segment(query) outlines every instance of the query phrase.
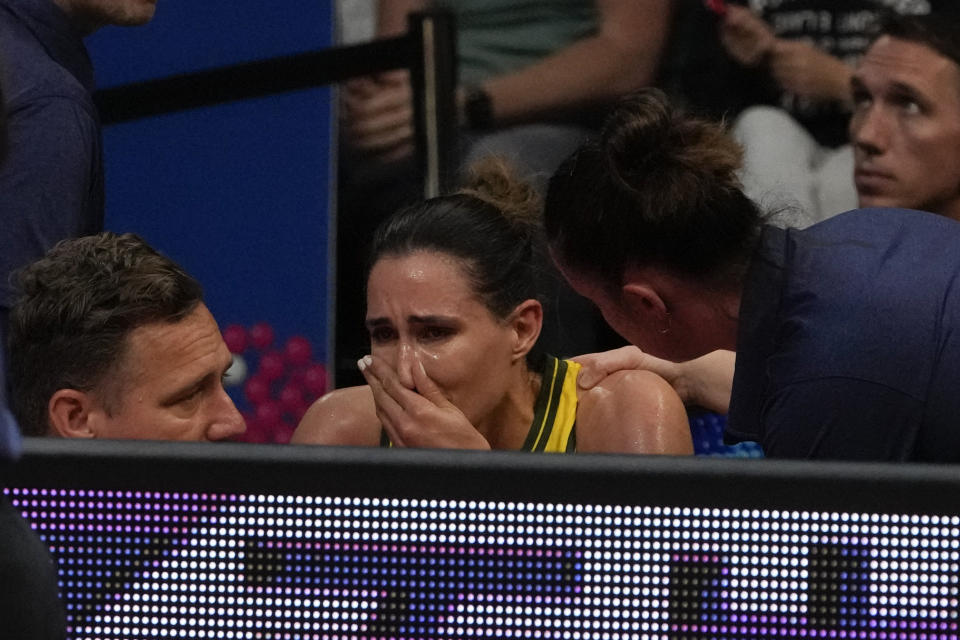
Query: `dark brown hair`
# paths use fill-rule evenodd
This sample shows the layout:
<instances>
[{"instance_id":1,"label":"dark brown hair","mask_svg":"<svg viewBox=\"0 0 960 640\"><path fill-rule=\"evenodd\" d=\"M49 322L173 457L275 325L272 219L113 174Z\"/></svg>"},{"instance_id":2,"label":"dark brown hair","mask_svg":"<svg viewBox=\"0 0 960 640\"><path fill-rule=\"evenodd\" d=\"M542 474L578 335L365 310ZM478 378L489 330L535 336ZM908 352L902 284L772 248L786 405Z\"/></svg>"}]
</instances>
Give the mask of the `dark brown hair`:
<instances>
[{"instance_id":1,"label":"dark brown hair","mask_svg":"<svg viewBox=\"0 0 960 640\"><path fill-rule=\"evenodd\" d=\"M587 142L564 162L550 180L544 214L546 234L555 257L566 267L597 277L604 286L620 287L626 267L653 265L701 278L718 287L737 286L758 239L762 217L757 207L744 195L737 175L743 150L726 134L721 124L688 116L675 109L660 90L646 89L623 98L613 109L598 140Z\"/></svg>"},{"instance_id":2,"label":"dark brown hair","mask_svg":"<svg viewBox=\"0 0 960 640\"><path fill-rule=\"evenodd\" d=\"M537 298L539 261L543 260L542 237L539 222L541 201L533 186L516 178L512 169L500 159L488 158L473 167L465 188L454 194L432 198L399 211L378 228L372 244L369 267L385 255L406 255L419 250L437 251L459 258L475 292L496 317L504 319L524 300Z\"/></svg>"},{"instance_id":3,"label":"dark brown hair","mask_svg":"<svg viewBox=\"0 0 960 640\"><path fill-rule=\"evenodd\" d=\"M960 10L955 8L934 11L927 15L900 15L889 10L882 21L877 38L887 35L893 38L927 46L960 66Z\"/></svg>"},{"instance_id":4,"label":"dark brown hair","mask_svg":"<svg viewBox=\"0 0 960 640\"><path fill-rule=\"evenodd\" d=\"M105 233L62 241L40 259L18 272L15 278L20 293L11 311L9 336L12 407L24 433L28 435L44 435L49 429L47 408L50 397L59 389L69 388L100 393L108 410L119 394L119 380L114 379L125 352L127 335L137 327L156 322L177 322L192 312L202 300L202 287L179 266L155 250L137 235Z\"/></svg>"}]
</instances>

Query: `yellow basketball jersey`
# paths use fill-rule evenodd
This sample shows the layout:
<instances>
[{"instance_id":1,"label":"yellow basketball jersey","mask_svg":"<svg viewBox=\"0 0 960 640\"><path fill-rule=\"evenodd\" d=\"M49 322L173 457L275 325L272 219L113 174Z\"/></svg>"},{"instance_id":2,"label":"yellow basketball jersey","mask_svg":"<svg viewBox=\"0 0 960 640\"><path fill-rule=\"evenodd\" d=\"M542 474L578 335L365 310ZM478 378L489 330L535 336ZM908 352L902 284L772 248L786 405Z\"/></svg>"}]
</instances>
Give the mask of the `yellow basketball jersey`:
<instances>
[{"instance_id":1,"label":"yellow basketball jersey","mask_svg":"<svg viewBox=\"0 0 960 640\"><path fill-rule=\"evenodd\" d=\"M574 452L576 448L575 427L576 423L577 393L576 378L581 366L577 362L547 356L542 375L541 387L534 409L534 416L530 430L522 448L525 451L552 452Z\"/></svg>"},{"instance_id":2,"label":"yellow basketball jersey","mask_svg":"<svg viewBox=\"0 0 960 640\"><path fill-rule=\"evenodd\" d=\"M542 452L574 452L576 448L575 430L577 403L577 392L576 379L581 365L572 361L558 359L552 356L545 356L545 363L542 373L541 387L535 403L533 421L521 451ZM384 447L393 447L392 443L386 433L382 429L380 445Z\"/></svg>"}]
</instances>

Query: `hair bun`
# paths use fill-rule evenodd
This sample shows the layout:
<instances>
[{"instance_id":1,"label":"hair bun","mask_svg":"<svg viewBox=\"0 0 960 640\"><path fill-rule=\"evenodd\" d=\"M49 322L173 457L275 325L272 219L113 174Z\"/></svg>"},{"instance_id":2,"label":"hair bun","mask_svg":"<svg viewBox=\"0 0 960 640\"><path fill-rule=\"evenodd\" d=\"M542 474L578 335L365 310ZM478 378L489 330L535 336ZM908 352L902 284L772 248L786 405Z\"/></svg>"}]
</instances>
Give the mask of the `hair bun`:
<instances>
[{"instance_id":1,"label":"hair bun","mask_svg":"<svg viewBox=\"0 0 960 640\"><path fill-rule=\"evenodd\" d=\"M740 185L737 173L742 164L742 148L728 137L720 124L683 116L672 106L664 93L658 89L647 88L625 97L611 113L602 131L601 141L612 175L618 177L623 185L637 185L653 173L661 177L665 175L690 174L715 177L732 187Z\"/></svg>"},{"instance_id":2,"label":"hair bun","mask_svg":"<svg viewBox=\"0 0 960 640\"><path fill-rule=\"evenodd\" d=\"M611 113L602 130L602 144L614 173L626 176L649 171L665 164L671 151L668 144L672 117L671 110L659 90L652 89L632 94L624 98Z\"/></svg>"},{"instance_id":3,"label":"hair bun","mask_svg":"<svg viewBox=\"0 0 960 640\"><path fill-rule=\"evenodd\" d=\"M489 156L479 160L469 168L465 185L459 192L477 198L497 208L507 220L513 224L525 226L538 226L542 208L542 199L535 187L530 183L518 178L516 170L504 159L496 156Z\"/></svg>"}]
</instances>

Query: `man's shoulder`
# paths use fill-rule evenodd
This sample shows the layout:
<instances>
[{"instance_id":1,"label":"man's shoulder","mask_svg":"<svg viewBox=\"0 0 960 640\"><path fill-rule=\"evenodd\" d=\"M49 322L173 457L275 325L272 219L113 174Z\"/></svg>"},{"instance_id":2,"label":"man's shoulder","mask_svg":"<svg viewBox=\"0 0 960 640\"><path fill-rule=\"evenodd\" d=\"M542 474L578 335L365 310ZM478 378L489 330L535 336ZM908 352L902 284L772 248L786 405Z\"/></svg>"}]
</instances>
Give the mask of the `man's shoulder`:
<instances>
[{"instance_id":1,"label":"man's shoulder","mask_svg":"<svg viewBox=\"0 0 960 640\"><path fill-rule=\"evenodd\" d=\"M77 78L55 60L31 31L0 6L0 73L5 99L10 110L16 110L39 101L61 99L92 107L92 98Z\"/></svg>"}]
</instances>

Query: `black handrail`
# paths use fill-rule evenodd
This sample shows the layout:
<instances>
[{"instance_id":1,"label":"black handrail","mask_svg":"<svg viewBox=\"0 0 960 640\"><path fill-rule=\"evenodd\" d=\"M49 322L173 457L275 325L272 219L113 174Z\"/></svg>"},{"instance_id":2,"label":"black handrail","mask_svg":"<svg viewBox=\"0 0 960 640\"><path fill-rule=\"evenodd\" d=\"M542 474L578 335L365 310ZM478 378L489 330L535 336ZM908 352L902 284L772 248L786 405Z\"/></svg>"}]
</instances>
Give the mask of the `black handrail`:
<instances>
[{"instance_id":1,"label":"black handrail","mask_svg":"<svg viewBox=\"0 0 960 640\"><path fill-rule=\"evenodd\" d=\"M109 125L186 110L333 84L354 77L400 68L410 68L414 100L416 153L423 172L425 197L432 197L451 188L455 163L456 109L455 104L456 64L454 20L449 11L435 10L411 14L407 35L356 45L337 47L189 73L124 85L98 91L95 96L103 124Z\"/></svg>"},{"instance_id":2,"label":"black handrail","mask_svg":"<svg viewBox=\"0 0 960 640\"><path fill-rule=\"evenodd\" d=\"M419 166L424 177L424 198L434 197L450 190L455 179L454 170L457 163L457 110L455 100L457 79L455 22L453 15L445 10L412 14L408 22L408 35L414 43L415 53L421 60L410 65L414 104L416 145Z\"/></svg>"},{"instance_id":3,"label":"black handrail","mask_svg":"<svg viewBox=\"0 0 960 640\"><path fill-rule=\"evenodd\" d=\"M338 82L353 77L397 68L412 57L412 39L405 37L397 37L354 46L338 47L257 61L167 77L100 90L95 96L103 124L108 125L190 109L217 105L233 101L257 98L290 91L302 90Z\"/></svg>"}]
</instances>

